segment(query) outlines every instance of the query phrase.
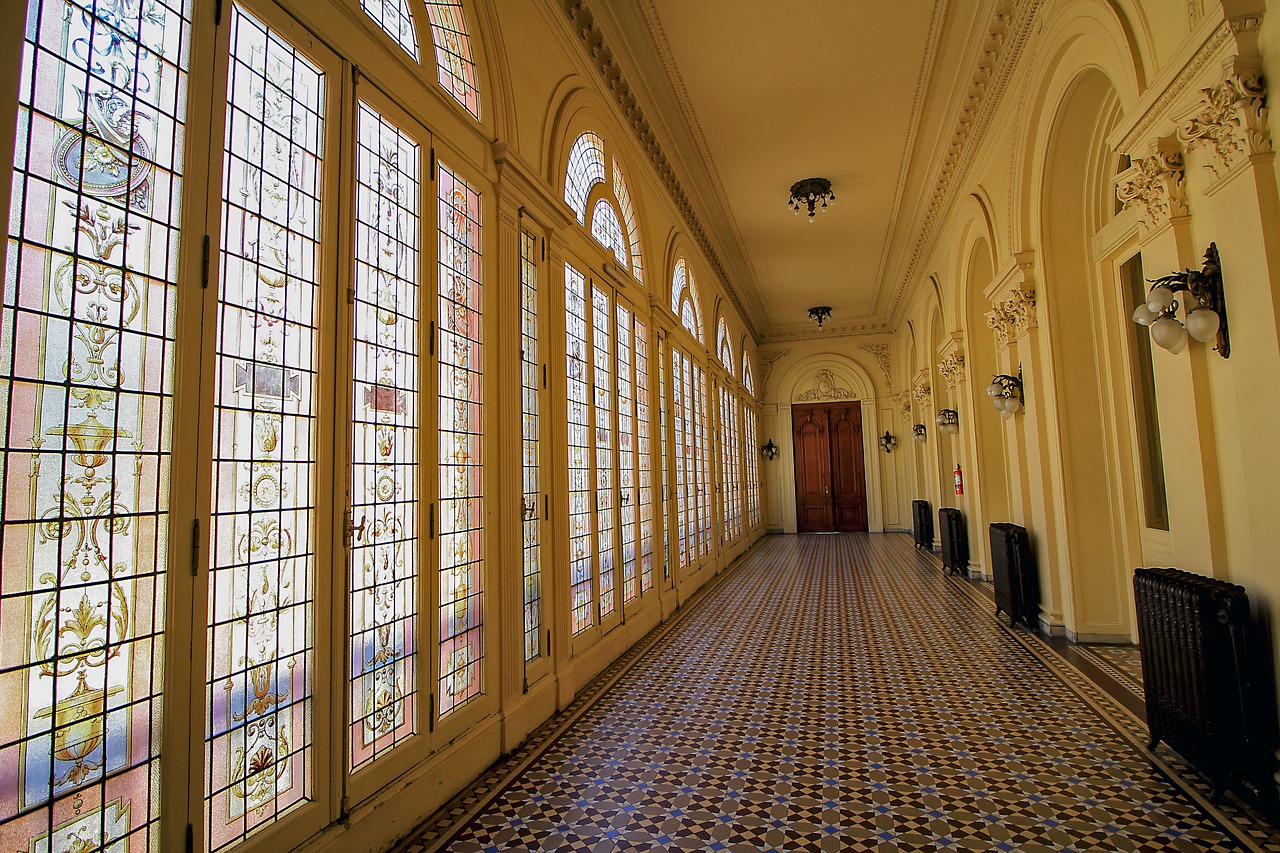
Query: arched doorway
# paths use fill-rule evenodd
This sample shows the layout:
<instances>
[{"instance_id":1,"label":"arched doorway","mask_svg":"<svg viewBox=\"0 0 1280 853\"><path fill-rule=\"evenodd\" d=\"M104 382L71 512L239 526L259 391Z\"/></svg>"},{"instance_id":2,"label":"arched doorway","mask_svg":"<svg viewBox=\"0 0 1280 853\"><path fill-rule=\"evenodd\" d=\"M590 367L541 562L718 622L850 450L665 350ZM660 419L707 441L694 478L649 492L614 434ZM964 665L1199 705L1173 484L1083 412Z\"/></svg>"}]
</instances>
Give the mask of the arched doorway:
<instances>
[{"instance_id":1,"label":"arched doorway","mask_svg":"<svg viewBox=\"0 0 1280 853\"><path fill-rule=\"evenodd\" d=\"M792 405L792 433L795 452L795 479L798 532L864 532L868 531L865 465L863 446L861 404L855 401L839 403L813 403Z\"/></svg>"}]
</instances>

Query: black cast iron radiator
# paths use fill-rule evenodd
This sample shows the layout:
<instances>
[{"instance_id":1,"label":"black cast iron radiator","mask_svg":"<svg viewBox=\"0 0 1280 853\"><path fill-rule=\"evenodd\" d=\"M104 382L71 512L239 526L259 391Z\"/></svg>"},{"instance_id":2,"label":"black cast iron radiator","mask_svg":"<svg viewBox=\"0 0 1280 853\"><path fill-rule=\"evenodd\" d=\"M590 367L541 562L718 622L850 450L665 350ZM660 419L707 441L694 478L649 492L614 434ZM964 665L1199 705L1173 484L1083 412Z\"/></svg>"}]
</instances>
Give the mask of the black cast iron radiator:
<instances>
[{"instance_id":1,"label":"black cast iron radiator","mask_svg":"<svg viewBox=\"0 0 1280 853\"><path fill-rule=\"evenodd\" d=\"M1133 578L1145 698L1151 750L1162 740L1192 762L1212 783L1217 793L1231 786L1268 812L1274 812L1276 796L1274 773L1275 712L1270 681L1264 673L1271 668L1260 643L1251 643L1253 632L1248 596L1242 586L1171 568L1138 568Z\"/></svg>"},{"instance_id":2,"label":"black cast iron radiator","mask_svg":"<svg viewBox=\"0 0 1280 853\"><path fill-rule=\"evenodd\" d=\"M928 500L913 500L913 531L915 547L932 551L934 534L930 506Z\"/></svg>"},{"instance_id":3,"label":"black cast iron radiator","mask_svg":"<svg viewBox=\"0 0 1280 853\"><path fill-rule=\"evenodd\" d=\"M997 615L1002 609L1010 616L1011 626L1021 621L1032 631L1038 630L1039 598L1038 573L1026 528L1012 523L991 523L989 531L992 559L991 565Z\"/></svg>"},{"instance_id":4,"label":"black cast iron radiator","mask_svg":"<svg viewBox=\"0 0 1280 853\"><path fill-rule=\"evenodd\" d=\"M938 510L941 553L944 566L948 573L957 575L962 574L967 575L970 560L966 529L959 509L944 507Z\"/></svg>"}]
</instances>

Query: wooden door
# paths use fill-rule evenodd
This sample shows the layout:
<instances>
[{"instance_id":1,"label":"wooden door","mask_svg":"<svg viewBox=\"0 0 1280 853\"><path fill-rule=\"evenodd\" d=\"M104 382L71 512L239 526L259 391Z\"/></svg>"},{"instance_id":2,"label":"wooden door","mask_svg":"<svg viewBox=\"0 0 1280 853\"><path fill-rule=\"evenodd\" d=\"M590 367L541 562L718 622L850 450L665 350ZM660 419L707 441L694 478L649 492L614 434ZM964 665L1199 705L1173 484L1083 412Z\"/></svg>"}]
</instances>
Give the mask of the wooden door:
<instances>
[{"instance_id":1,"label":"wooden door","mask_svg":"<svg viewBox=\"0 0 1280 853\"><path fill-rule=\"evenodd\" d=\"M864 532L868 529L866 499L865 470L860 403L853 402L838 404L797 405L792 407L798 532Z\"/></svg>"},{"instance_id":2,"label":"wooden door","mask_svg":"<svg viewBox=\"0 0 1280 853\"><path fill-rule=\"evenodd\" d=\"M843 532L867 532L867 517L861 412L860 404L854 403L849 405L832 407L828 412L831 457L832 485L832 509L834 529Z\"/></svg>"},{"instance_id":3,"label":"wooden door","mask_svg":"<svg viewBox=\"0 0 1280 853\"><path fill-rule=\"evenodd\" d=\"M799 532L829 531L833 529L830 444L827 410L822 407L793 407L793 439L795 454L797 512L797 528Z\"/></svg>"}]
</instances>

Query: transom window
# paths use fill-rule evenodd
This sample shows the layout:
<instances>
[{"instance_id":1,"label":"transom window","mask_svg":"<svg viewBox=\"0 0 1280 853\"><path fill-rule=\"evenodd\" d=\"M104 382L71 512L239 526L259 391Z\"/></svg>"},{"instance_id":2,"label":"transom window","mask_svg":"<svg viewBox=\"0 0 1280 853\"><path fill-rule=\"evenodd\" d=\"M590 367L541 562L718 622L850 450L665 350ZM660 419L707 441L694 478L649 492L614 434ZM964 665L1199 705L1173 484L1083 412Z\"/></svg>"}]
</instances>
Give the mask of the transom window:
<instances>
[{"instance_id":1,"label":"transom window","mask_svg":"<svg viewBox=\"0 0 1280 853\"><path fill-rule=\"evenodd\" d=\"M361 0L361 8L376 23L416 61L420 59L416 34L413 19L406 0Z\"/></svg>"},{"instance_id":2,"label":"transom window","mask_svg":"<svg viewBox=\"0 0 1280 853\"><path fill-rule=\"evenodd\" d=\"M717 325L717 348L718 356L722 364L732 377L735 373L735 361L725 319L721 316Z\"/></svg>"},{"instance_id":3,"label":"transom window","mask_svg":"<svg viewBox=\"0 0 1280 853\"><path fill-rule=\"evenodd\" d=\"M704 341L701 318L694 278L684 258L678 258L673 275L671 307L685 329L689 331L700 343Z\"/></svg>"},{"instance_id":4,"label":"transom window","mask_svg":"<svg viewBox=\"0 0 1280 853\"><path fill-rule=\"evenodd\" d=\"M462 4L457 0L426 0L425 4L432 27L433 39L435 43L439 83L452 96L476 119L480 119L479 89L470 36Z\"/></svg>"},{"instance_id":5,"label":"transom window","mask_svg":"<svg viewBox=\"0 0 1280 853\"><path fill-rule=\"evenodd\" d=\"M585 132L578 137L570 149L566 165L564 199L573 210L580 224L587 227L595 240L614 255L619 264L639 282L643 282L643 261L638 223L631 194L616 156L606 159L605 142L597 133ZM612 171L606 168L606 162L612 162Z\"/></svg>"},{"instance_id":6,"label":"transom window","mask_svg":"<svg viewBox=\"0 0 1280 853\"><path fill-rule=\"evenodd\" d=\"M742 382L748 392L753 396L756 394L756 390L751 361L748 353L744 351L742 362Z\"/></svg>"}]
</instances>

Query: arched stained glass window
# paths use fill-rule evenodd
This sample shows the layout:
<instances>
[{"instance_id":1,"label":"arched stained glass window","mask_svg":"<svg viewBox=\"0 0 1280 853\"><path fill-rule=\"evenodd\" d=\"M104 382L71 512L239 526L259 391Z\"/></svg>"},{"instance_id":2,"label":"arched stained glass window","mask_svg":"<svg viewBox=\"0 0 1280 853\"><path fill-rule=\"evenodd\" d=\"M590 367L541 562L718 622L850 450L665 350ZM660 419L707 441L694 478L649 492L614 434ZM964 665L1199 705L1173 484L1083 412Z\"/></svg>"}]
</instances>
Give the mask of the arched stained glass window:
<instances>
[{"instance_id":1,"label":"arched stained glass window","mask_svg":"<svg viewBox=\"0 0 1280 853\"><path fill-rule=\"evenodd\" d=\"M474 63L469 32L460 0L425 0L426 9L432 25L432 33L435 46L440 84L471 114L479 120L480 108L476 67ZM383 0L387 5L395 0Z\"/></svg>"},{"instance_id":2,"label":"arched stained glass window","mask_svg":"<svg viewBox=\"0 0 1280 853\"><path fill-rule=\"evenodd\" d=\"M742 365L742 381L747 390L754 396L756 392L755 382L750 359L748 354L744 350Z\"/></svg>"},{"instance_id":3,"label":"arched stained glass window","mask_svg":"<svg viewBox=\"0 0 1280 853\"><path fill-rule=\"evenodd\" d=\"M603 142L598 135L589 132L581 135L574 144L568 156L565 191L565 201L576 213L579 223L585 226L588 195L595 184L605 182L606 176L603 148Z\"/></svg>"},{"instance_id":4,"label":"arched stained glass window","mask_svg":"<svg viewBox=\"0 0 1280 853\"><path fill-rule=\"evenodd\" d=\"M629 255L626 239L623 234L621 225L615 211L608 201L602 199L597 202L592 214L591 232L596 241L612 252L624 269L629 269Z\"/></svg>"},{"instance_id":5,"label":"arched stained glass window","mask_svg":"<svg viewBox=\"0 0 1280 853\"><path fill-rule=\"evenodd\" d=\"M613 188L622 216L629 242L631 261L631 271L636 280L643 283L643 263L640 245L639 229L629 189L618 161L613 158Z\"/></svg>"},{"instance_id":6,"label":"arched stained glass window","mask_svg":"<svg viewBox=\"0 0 1280 853\"><path fill-rule=\"evenodd\" d=\"M420 60L416 34L414 28L412 16L406 0L361 0L361 8L376 23L416 61Z\"/></svg>"},{"instance_id":7,"label":"arched stained glass window","mask_svg":"<svg viewBox=\"0 0 1280 853\"><path fill-rule=\"evenodd\" d=\"M673 275L672 296L672 310L679 318L682 325L700 342L704 341L700 316L697 306L697 298L694 280L684 259L677 260Z\"/></svg>"},{"instance_id":8,"label":"arched stained glass window","mask_svg":"<svg viewBox=\"0 0 1280 853\"><path fill-rule=\"evenodd\" d=\"M718 356L722 364L731 375L735 375L735 361L727 330L727 325L723 316L718 320L717 333L717 348Z\"/></svg>"}]
</instances>

